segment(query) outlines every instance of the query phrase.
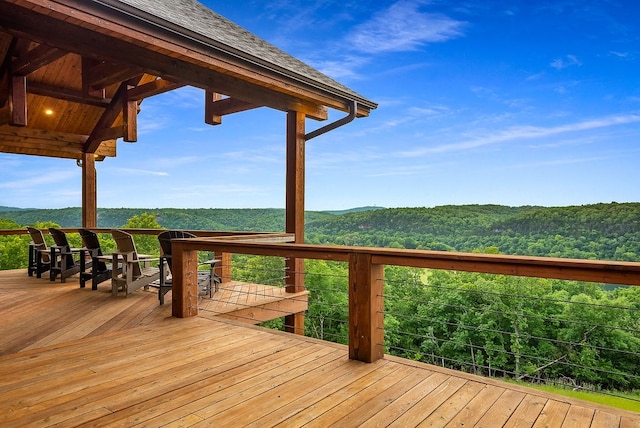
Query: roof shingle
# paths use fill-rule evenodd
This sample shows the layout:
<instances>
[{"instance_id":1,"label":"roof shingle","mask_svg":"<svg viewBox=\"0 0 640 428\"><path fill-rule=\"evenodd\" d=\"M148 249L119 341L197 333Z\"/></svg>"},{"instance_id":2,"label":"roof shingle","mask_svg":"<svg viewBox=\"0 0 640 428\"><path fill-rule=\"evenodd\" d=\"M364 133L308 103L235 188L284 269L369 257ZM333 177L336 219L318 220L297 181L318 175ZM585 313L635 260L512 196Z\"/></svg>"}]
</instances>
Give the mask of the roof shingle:
<instances>
[{"instance_id":1,"label":"roof shingle","mask_svg":"<svg viewBox=\"0 0 640 428\"><path fill-rule=\"evenodd\" d=\"M350 100L355 100L374 109L377 105L349 88L267 42L194 0L101 0L118 9L118 4L137 16L157 25L162 25L179 33L246 60L286 75L292 78L334 93Z\"/></svg>"}]
</instances>

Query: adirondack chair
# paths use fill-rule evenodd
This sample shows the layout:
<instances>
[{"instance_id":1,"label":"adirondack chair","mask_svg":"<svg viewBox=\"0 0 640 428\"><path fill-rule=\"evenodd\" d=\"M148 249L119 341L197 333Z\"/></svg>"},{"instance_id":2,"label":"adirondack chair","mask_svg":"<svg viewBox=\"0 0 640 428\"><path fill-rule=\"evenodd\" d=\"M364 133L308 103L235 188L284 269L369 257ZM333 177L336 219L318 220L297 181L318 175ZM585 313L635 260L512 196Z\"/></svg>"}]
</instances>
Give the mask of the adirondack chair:
<instances>
[{"instance_id":1,"label":"adirondack chair","mask_svg":"<svg viewBox=\"0 0 640 428\"><path fill-rule=\"evenodd\" d=\"M28 271L28 276L33 276L34 272L37 278L41 278L43 273L49 270L51 265L50 254L50 250L41 231L35 228L26 226L32 240L29 246Z\"/></svg>"},{"instance_id":2,"label":"adirondack chair","mask_svg":"<svg viewBox=\"0 0 640 428\"><path fill-rule=\"evenodd\" d=\"M161 269L164 269L165 265L169 268L169 273L172 273L172 251L171 240L181 238L194 238L197 236L188 232L177 230L167 230L159 234L158 237L162 253L161 259L165 263L161 263ZM208 293L211 298L214 291L218 292L218 286L221 282L221 277L214 272L216 260L207 260L209 261L199 263L199 265L208 265L208 270L198 270L198 288L200 293ZM172 282L170 278L166 278L161 280L158 292L160 304L164 305L164 296L172 287Z\"/></svg>"},{"instance_id":3,"label":"adirondack chair","mask_svg":"<svg viewBox=\"0 0 640 428\"><path fill-rule=\"evenodd\" d=\"M51 246L50 249L51 255L50 280L55 281L57 276L60 275L61 282L65 282L67 278L80 272L80 266L79 257L80 249L72 248L69 243L65 232L55 228L49 228L49 231L55 242L55 245Z\"/></svg>"},{"instance_id":4,"label":"adirondack chair","mask_svg":"<svg viewBox=\"0 0 640 428\"><path fill-rule=\"evenodd\" d=\"M79 229L79 233L82 238L84 246L81 251L80 264L80 287L84 288L87 280L91 280L92 290L97 290L98 284L112 278L112 265L107 263L108 257L104 256L98 237L94 232L86 229ZM92 261L87 264L87 257Z\"/></svg>"},{"instance_id":5,"label":"adirondack chair","mask_svg":"<svg viewBox=\"0 0 640 428\"><path fill-rule=\"evenodd\" d=\"M143 287L146 289L155 281L159 281L164 273L157 267L146 266L150 261L159 261L159 258L152 258L145 256L139 256L135 246L135 243L132 235L121 230L114 229L111 232L117 246L117 251L112 254L112 295L117 295L119 291L123 291L126 296Z\"/></svg>"}]
</instances>

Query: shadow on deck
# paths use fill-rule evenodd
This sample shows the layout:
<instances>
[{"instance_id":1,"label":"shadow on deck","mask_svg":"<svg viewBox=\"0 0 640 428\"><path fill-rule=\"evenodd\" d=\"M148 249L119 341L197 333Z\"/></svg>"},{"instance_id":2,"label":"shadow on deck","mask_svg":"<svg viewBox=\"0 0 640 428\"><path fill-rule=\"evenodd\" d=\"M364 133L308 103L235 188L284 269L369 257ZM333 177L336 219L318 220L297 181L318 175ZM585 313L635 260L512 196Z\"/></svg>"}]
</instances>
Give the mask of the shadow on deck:
<instances>
[{"instance_id":1,"label":"shadow on deck","mask_svg":"<svg viewBox=\"0 0 640 428\"><path fill-rule=\"evenodd\" d=\"M63 284L27 277L26 271L0 271L0 309L3 319L0 330L0 426L98 425L103 426L305 426L415 426L419 425L460 426L640 427L639 414L575 400L476 376L389 356L372 364L349 360L344 346L207 316L179 319L170 316L170 305L158 306L156 293L139 291L126 298L113 298L108 290L79 289L74 281Z\"/></svg>"}]
</instances>

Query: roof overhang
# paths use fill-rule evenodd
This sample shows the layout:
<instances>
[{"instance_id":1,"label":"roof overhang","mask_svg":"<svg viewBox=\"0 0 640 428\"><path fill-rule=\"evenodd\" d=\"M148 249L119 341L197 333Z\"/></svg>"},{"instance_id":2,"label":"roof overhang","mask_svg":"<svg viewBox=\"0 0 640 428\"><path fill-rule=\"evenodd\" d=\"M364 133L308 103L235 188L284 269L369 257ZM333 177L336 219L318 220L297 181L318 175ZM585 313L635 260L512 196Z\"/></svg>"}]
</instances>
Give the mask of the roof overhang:
<instances>
[{"instance_id":1,"label":"roof overhang","mask_svg":"<svg viewBox=\"0 0 640 428\"><path fill-rule=\"evenodd\" d=\"M136 141L136 117L140 103L144 98L187 85L205 89L205 122L218 125L224 115L259 107L267 107L283 111L297 111L312 119L323 120L328 119L328 108L347 112L357 104L356 117L367 116L377 105L248 33L240 34L248 40L263 44L277 57L298 67L296 71L178 25L127 3L150 3L144 0L0 0L0 151L5 152L80 159L86 153L93 153L97 159L115 155L116 139ZM44 107L52 103L63 115L54 124L45 117Z\"/></svg>"}]
</instances>

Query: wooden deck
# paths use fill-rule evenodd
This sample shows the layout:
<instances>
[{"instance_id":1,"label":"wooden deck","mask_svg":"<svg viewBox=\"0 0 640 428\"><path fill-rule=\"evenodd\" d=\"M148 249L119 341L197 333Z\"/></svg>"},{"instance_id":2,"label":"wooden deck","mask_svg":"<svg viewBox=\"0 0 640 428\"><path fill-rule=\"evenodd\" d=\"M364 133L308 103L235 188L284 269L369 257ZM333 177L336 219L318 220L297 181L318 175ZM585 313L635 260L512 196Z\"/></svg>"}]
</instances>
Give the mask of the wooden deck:
<instances>
[{"instance_id":1,"label":"wooden deck","mask_svg":"<svg viewBox=\"0 0 640 428\"><path fill-rule=\"evenodd\" d=\"M139 291L128 297L112 297L108 290L79 289L73 280L63 284L27 277L26 271L0 271L0 426L256 426L370 426L603 427L640 427L640 414L605 407L445 369L391 357L369 364L349 360L344 346L264 329L207 315L188 319L170 317L170 305L158 306L155 293Z\"/></svg>"}]
</instances>

